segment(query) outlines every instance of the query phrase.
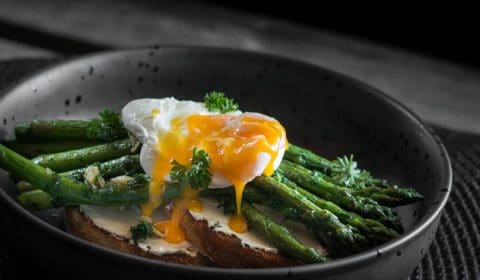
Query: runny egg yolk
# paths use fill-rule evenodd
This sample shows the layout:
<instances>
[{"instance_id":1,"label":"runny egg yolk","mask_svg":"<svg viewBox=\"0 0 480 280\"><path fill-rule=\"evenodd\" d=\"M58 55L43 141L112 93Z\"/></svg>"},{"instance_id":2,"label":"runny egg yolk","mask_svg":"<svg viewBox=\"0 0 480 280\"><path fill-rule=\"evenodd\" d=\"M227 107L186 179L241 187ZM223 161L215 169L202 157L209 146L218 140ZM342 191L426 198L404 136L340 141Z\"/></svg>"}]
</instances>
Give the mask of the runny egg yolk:
<instances>
[{"instance_id":1,"label":"runny egg yolk","mask_svg":"<svg viewBox=\"0 0 480 280\"><path fill-rule=\"evenodd\" d=\"M152 170L152 180L149 191L150 195L149 201L141 207L145 216L150 216L155 208L161 205L161 198L164 188L164 180L172 168L171 161L174 159L182 165L189 165L194 148L205 150L210 157L212 174L220 174L230 181L235 188L236 200L236 214L230 218L229 227L236 232L244 232L248 230L245 220L241 214L241 204L243 191L247 182L259 174L257 164L260 154L267 154L271 157L261 173L268 176L273 174L275 167L275 160L282 149L286 149L286 136L285 129L278 121L258 114L245 113L240 115L220 114L216 115L191 115L184 118L177 118L172 121L170 130L160 138L156 148L156 154ZM167 241L177 243L183 241L185 237L179 225L182 216L186 209L201 211L201 201L190 194L182 194L182 198L175 202L170 220L157 224L156 228L164 233Z\"/></svg>"},{"instance_id":2,"label":"runny egg yolk","mask_svg":"<svg viewBox=\"0 0 480 280\"><path fill-rule=\"evenodd\" d=\"M203 205L201 201L197 197L198 192L190 188L185 188L182 193L181 198L174 202L174 203L170 219L168 220L159 222L154 224L155 228L159 231L163 233L167 242L177 244L183 242L185 239L185 234L180 226L180 222L184 214L186 209L196 212L201 212L203 209Z\"/></svg>"}]
</instances>

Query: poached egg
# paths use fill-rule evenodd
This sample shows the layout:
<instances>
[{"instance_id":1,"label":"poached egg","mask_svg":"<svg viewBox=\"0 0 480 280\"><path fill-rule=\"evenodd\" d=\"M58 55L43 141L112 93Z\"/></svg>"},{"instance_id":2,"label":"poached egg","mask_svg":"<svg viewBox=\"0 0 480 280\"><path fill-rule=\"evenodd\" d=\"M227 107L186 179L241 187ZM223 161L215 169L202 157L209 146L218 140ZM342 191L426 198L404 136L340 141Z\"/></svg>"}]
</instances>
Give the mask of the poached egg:
<instances>
[{"instance_id":1,"label":"poached egg","mask_svg":"<svg viewBox=\"0 0 480 280\"><path fill-rule=\"evenodd\" d=\"M191 101L180 101L171 97L158 99L139 99L131 101L122 110L122 121L127 130L132 134L143 144L140 154L140 163L145 172L152 178L149 189L149 201L142 206L143 215L151 216L154 209L161 205L161 199L166 181L170 181L169 174L172 167L173 158L182 165L189 166L194 148L203 150L210 156L212 179L209 188L221 188L234 186L236 197L237 214L230 218L229 227L236 232L247 232L247 224L240 214L242 195L245 185L256 177L263 174L270 176L279 165L288 146L285 129L277 120L262 114L236 111L223 114L216 112L209 112L203 103ZM178 224L181 216L180 204L192 211L202 212L203 207L200 199L196 199L194 190L188 190L181 202L175 203L171 219L155 225L157 229L165 232L166 239L174 243L183 242L184 236Z\"/></svg>"}]
</instances>

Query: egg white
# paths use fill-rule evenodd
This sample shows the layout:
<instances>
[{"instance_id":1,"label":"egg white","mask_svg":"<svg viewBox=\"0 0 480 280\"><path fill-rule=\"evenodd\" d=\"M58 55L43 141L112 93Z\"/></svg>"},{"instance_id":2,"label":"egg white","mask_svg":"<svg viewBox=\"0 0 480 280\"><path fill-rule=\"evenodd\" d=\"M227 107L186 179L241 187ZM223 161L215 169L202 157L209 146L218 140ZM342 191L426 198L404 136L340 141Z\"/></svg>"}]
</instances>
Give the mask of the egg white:
<instances>
[{"instance_id":1,"label":"egg white","mask_svg":"<svg viewBox=\"0 0 480 280\"><path fill-rule=\"evenodd\" d=\"M132 134L143 144L140 154L140 163L145 172L150 176L152 175L152 168L156 157L158 153L155 148L157 144L171 129L171 124L173 119L184 118L194 114L201 115L215 115L220 113L214 112L209 112L203 103L191 101L180 101L172 97L157 99L139 99L129 102L122 110L122 121L127 130ZM261 175L271 159L271 155L267 153L259 153L256 163L245 174L241 174L241 178L244 182L248 182ZM212 173L212 181L209 188L224 188L233 185L225 176L219 172ZM278 144L279 150L274 162L274 169L278 167L283 157L287 143L286 138L282 138ZM269 119L273 119L265 115L255 113L255 115ZM242 111L237 111L228 113L234 115L240 115ZM163 179L166 181L171 181L168 175ZM155 110L159 114L151 114ZM188 130L183 132L187 134ZM235 121L240 119L233 119Z\"/></svg>"}]
</instances>

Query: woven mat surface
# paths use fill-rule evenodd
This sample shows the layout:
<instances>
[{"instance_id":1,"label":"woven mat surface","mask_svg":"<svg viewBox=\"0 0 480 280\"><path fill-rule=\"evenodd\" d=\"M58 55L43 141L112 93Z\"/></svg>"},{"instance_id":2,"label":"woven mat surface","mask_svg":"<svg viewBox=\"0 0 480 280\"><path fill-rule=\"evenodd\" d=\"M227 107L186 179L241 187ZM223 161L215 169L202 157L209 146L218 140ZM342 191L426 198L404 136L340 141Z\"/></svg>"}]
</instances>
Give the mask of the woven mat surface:
<instances>
[{"instance_id":1,"label":"woven mat surface","mask_svg":"<svg viewBox=\"0 0 480 280\"><path fill-rule=\"evenodd\" d=\"M464 279L480 279L480 140L480 136L473 135L451 131L435 127L437 133L444 142L451 157L454 173L454 188L441 220L440 226L432 245L422 261L407 279L411 280ZM0 90L19 81L23 77L35 71L52 63L52 59L28 59L0 62ZM8 254L2 245L2 240L0 240L0 279L12 278L11 268L12 264L7 261Z\"/></svg>"}]
</instances>

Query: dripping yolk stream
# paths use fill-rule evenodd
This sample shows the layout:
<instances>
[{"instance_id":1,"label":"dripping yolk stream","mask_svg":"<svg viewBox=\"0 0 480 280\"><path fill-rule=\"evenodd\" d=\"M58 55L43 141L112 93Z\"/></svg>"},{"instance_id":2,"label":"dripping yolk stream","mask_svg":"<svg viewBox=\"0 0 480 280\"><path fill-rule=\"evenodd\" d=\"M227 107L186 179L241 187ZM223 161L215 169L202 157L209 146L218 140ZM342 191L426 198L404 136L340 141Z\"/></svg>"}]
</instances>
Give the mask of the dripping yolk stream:
<instances>
[{"instance_id":1,"label":"dripping yolk stream","mask_svg":"<svg viewBox=\"0 0 480 280\"><path fill-rule=\"evenodd\" d=\"M174 203L170 219L168 220L159 222L154 225L156 229L164 234L166 241L170 243L177 244L185 241L185 235L180 225L182 219L187 209L191 211L197 212L201 212L203 209L203 205L201 201L197 196L198 192L190 188L185 188L182 192L181 197L176 201Z\"/></svg>"},{"instance_id":2,"label":"dripping yolk stream","mask_svg":"<svg viewBox=\"0 0 480 280\"><path fill-rule=\"evenodd\" d=\"M232 183L235 189L236 199L236 214L231 217L229 224L230 228L237 232L247 232L247 225L241 214L241 205L243 190L246 184L255 177L263 174L269 176L273 174L275 167L275 162L280 152L287 148L285 128L277 121L259 114L251 113L245 113L238 115L221 114L213 115L191 115L184 118L173 119L170 131L161 137L157 143L155 159L152 170L152 181L150 185L150 199L142 208L145 215L151 215L152 211L161 204L161 198L164 186L163 182L171 169L171 161L174 159L183 165L189 166L194 148L205 150L210 157L212 174L222 176ZM181 209L176 214L175 209L183 207L175 205L170 222L181 218ZM195 205L195 199L190 198L190 206Z\"/></svg>"}]
</instances>

